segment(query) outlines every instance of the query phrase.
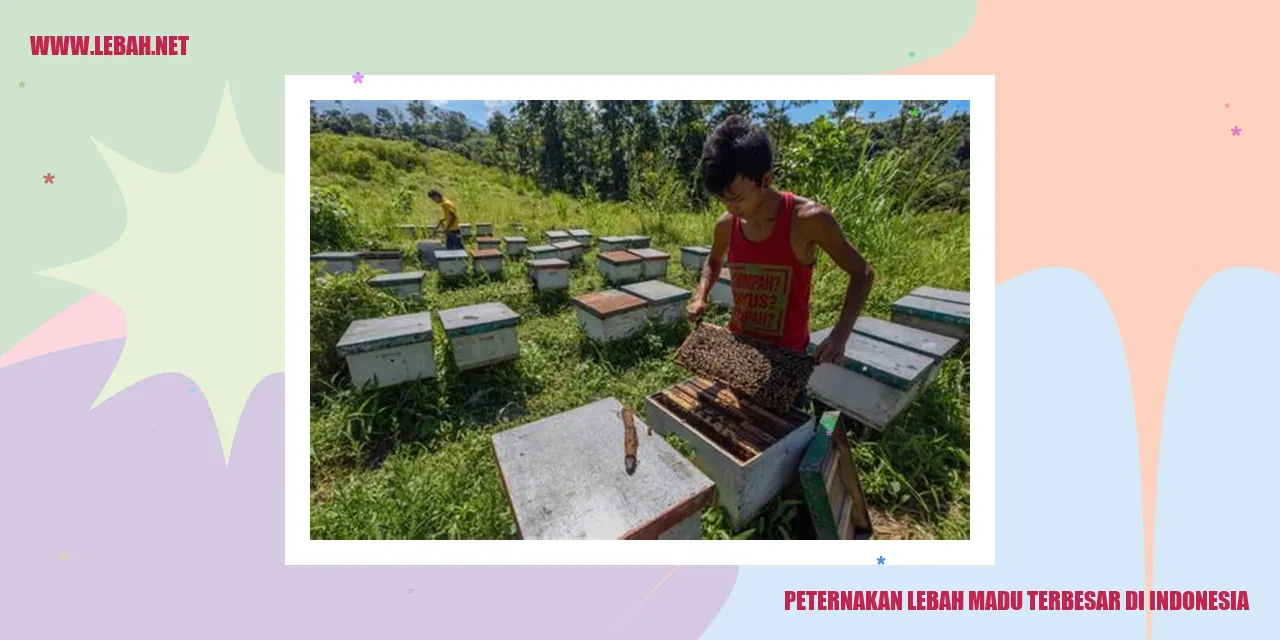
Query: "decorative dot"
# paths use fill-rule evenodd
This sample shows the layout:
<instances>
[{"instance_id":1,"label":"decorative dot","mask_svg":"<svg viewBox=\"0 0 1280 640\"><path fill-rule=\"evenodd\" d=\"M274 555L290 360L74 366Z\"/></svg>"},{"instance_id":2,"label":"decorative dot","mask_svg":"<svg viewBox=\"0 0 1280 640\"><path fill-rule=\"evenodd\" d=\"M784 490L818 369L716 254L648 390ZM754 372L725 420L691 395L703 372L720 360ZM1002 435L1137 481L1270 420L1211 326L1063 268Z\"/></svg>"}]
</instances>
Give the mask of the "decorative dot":
<instances>
[{"instance_id":1,"label":"decorative dot","mask_svg":"<svg viewBox=\"0 0 1280 640\"><path fill-rule=\"evenodd\" d=\"M190 387L192 388L189 388L189 392L194 392L194 387Z\"/></svg>"},{"instance_id":2,"label":"decorative dot","mask_svg":"<svg viewBox=\"0 0 1280 640\"><path fill-rule=\"evenodd\" d=\"M52 174L47 172L43 177L45 184L53 184L55 176Z\"/></svg>"}]
</instances>

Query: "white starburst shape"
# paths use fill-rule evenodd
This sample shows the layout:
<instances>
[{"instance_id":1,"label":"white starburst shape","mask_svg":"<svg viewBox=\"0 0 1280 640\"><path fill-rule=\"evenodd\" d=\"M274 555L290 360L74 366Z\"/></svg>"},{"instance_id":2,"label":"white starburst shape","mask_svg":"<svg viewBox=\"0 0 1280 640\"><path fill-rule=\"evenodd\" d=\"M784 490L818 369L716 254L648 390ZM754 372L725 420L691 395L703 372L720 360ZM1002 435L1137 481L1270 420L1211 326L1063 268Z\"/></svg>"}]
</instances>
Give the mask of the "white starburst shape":
<instances>
[{"instance_id":1,"label":"white starburst shape","mask_svg":"<svg viewBox=\"0 0 1280 640\"><path fill-rule=\"evenodd\" d=\"M229 86L224 86L220 107L208 143L199 159L184 171L172 174L148 170L93 139L119 186L126 205L127 227L115 244L84 260L43 271L48 275L98 291L122 307L129 328L121 357L94 406L134 383L154 375L173 372L185 375L198 384L212 411L224 454L227 459L240 414L251 391L265 377L283 369L283 175L260 166L246 145L233 107Z\"/></svg>"}]
</instances>

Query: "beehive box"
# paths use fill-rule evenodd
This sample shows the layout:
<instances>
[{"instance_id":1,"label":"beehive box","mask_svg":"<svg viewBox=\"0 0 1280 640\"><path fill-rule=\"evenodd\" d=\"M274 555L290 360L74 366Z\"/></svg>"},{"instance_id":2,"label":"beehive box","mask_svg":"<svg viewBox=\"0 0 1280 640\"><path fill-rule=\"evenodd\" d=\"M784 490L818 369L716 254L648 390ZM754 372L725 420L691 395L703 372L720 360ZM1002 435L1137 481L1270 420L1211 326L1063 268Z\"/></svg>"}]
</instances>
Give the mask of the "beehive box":
<instances>
[{"instance_id":1,"label":"beehive box","mask_svg":"<svg viewBox=\"0 0 1280 640\"><path fill-rule=\"evenodd\" d=\"M629 250L629 252L640 257L643 262L642 273L642 277L646 279L659 279L665 277L668 267L670 255L664 252L649 248L635 248Z\"/></svg>"},{"instance_id":2,"label":"beehive box","mask_svg":"<svg viewBox=\"0 0 1280 640\"><path fill-rule=\"evenodd\" d=\"M552 230L544 232L546 243L552 245L558 242L560 242L572 239L571 238L568 232L563 230Z\"/></svg>"},{"instance_id":3,"label":"beehive box","mask_svg":"<svg viewBox=\"0 0 1280 640\"><path fill-rule=\"evenodd\" d=\"M483 249L500 250L501 242L499 238L488 236L482 236L477 238L476 242L479 249Z\"/></svg>"},{"instance_id":4,"label":"beehive box","mask_svg":"<svg viewBox=\"0 0 1280 640\"><path fill-rule=\"evenodd\" d=\"M331 274L346 273L350 273L355 271L360 260L358 252L323 252L314 254L310 258L312 263L320 263L326 272Z\"/></svg>"},{"instance_id":5,"label":"beehive box","mask_svg":"<svg viewBox=\"0 0 1280 640\"><path fill-rule=\"evenodd\" d=\"M838 410L859 422L880 430L887 428L915 397L925 381L931 376L937 360L886 341L859 333L852 333L838 362L818 365L810 376L807 387L814 398ZM832 330L828 328L812 333L808 350L811 355Z\"/></svg>"},{"instance_id":6,"label":"beehive box","mask_svg":"<svg viewBox=\"0 0 1280 640\"><path fill-rule=\"evenodd\" d=\"M431 317L429 311L383 318L356 320L347 329L335 347L337 354L346 360L353 383L357 388L372 384L378 387L386 387L408 381L435 377L436 371L433 358Z\"/></svg>"},{"instance_id":7,"label":"beehive box","mask_svg":"<svg viewBox=\"0 0 1280 640\"><path fill-rule=\"evenodd\" d=\"M509 236L504 238L507 255L513 257L518 257L524 254L527 244L526 238L518 236Z\"/></svg>"},{"instance_id":8,"label":"beehive box","mask_svg":"<svg viewBox=\"0 0 1280 640\"><path fill-rule=\"evenodd\" d=\"M656 433L650 435L647 424L636 415L636 463L632 474L624 466L624 438L620 402L611 397L492 436L494 454L521 539L698 539L702 511L714 504L713 482Z\"/></svg>"},{"instance_id":9,"label":"beehive box","mask_svg":"<svg viewBox=\"0 0 1280 640\"><path fill-rule=\"evenodd\" d=\"M563 260L573 263L577 263L581 261L583 253L585 252L585 247L582 243L572 240L555 242L552 246L556 248L558 257Z\"/></svg>"},{"instance_id":10,"label":"beehive box","mask_svg":"<svg viewBox=\"0 0 1280 640\"><path fill-rule=\"evenodd\" d=\"M892 304L892 318L893 322L964 340L969 339L969 292L944 290L931 287L920 287Z\"/></svg>"},{"instance_id":11,"label":"beehive box","mask_svg":"<svg viewBox=\"0 0 1280 640\"><path fill-rule=\"evenodd\" d=\"M471 223L461 223L459 227L460 236L465 239L473 236L473 231Z\"/></svg>"},{"instance_id":12,"label":"beehive box","mask_svg":"<svg viewBox=\"0 0 1280 640\"><path fill-rule=\"evenodd\" d=\"M487 237L493 235L493 224L490 222L481 222L476 224L476 235L479 237Z\"/></svg>"},{"instance_id":13,"label":"beehive box","mask_svg":"<svg viewBox=\"0 0 1280 640\"><path fill-rule=\"evenodd\" d=\"M528 276L537 291L565 290L569 288L570 282L570 266L568 262L557 258L550 259L530 260L527 264Z\"/></svg>"},{"instance_id":14,"label":"beehive box","mask_svg":"<svg viewBox=\"0 0 1280 640\"><path fill-rule=\"evenodd\" d=\"M417 225L411 224L402 224L398 226L402 233L408 237L409 239L416 240L418 235L418 229Z\"/></svg>"},{"instance_id":15,"label":"beehive box","mask_svg":"<svg viewBox=\"0 0 1280 640\"><path fill-rule=\"evenodd\" d=\"M600 252L597 259L599 269L607 282L616 285L634 282L641 280L643 275L643 259L627 251Z\"/></svg>"},{"instance_id":16,"label":"beehive box","mask_svg":"<svg viewBox=\"0 0 1280 640\"><path fill-rule=\"evenodd\" d=\"M527 248L529 256L533 259L544 259L559 258L559 252L554 246L548 245L534 245Z\"/></svg>"},{"instance_id":17,"label":"beehive box","mask_svg":"<svg viewBox=\"0 0 1280 640\"><path fill-rule=\"evenodd\" d=\"M588 230L582 229L570 229L568 232L571 239L582 243L584 247L588 247L591 245L593 236Z\"/></svg>"},{"instance_id":18,"label":"beehive box","mask_svg":"<svg viewBox=\"0 0 1280 640\"><path fill-rule=\"evenodd\" d=\"M716 282L712 287L709 296L712 301L716 303L732 309L733 303L733 298L731 280L731 271L727 268L722 268Z\"/></svg>"},{"instance_id":19,"label":"beehive box","mask_svg":"<svg viewBox=\"0 0 1280 640\"><path fill-rule=\"evenodd\" d=\"M390 272L397 272L401 271L402 265L402 256L399 251L391 250L375 250L360 253L360 260L372 268L379 270L384 270Z\"/></svg>"},{"instance_id":20,"label":"beehive box","mask_svg":"<svg viewBox=\"0 0 1280 640\"><path fill-rule=\"evenodd\" d=\"M599 249L601 253L626 250L628 247L626 238L622 236L605 236L599 238Z\"/></svg>"},{"instance_id":21,"label":"beehive box","mask_svg":"<svg viewBox=\"0 0 1280 640\"><path fill-rule=\"evenodd\" d=\"M438 313L449 340L455 363L459 371L466 371L516 359L519 355L516 329L519 323L519 316L499 301L446 310Z\"/></svg>"},{"instance_id":22,"label":"beehive box","mask_svg":"<svg viewBox=\"0 0 1280 640\"><path fill-rule=\"evenodd\" d=\"M724 506L734 527L740 529L758 515L764 507L797 477L798 466L814 430L813 418L796 409L780 414L768 411L724 385L695 377L647 397L645 403L646 420L657 433L676 435L688 443L695 453L693 463L716 483L719 504Z\"/></svg>"},{"instance_id":23,"label":"beehive box","mask_svg":"<svg viewBox=\"0 0 1280 640\"><path fill-rule=\"evenodd\" d=\"M502 254L496 249L474 249L470 251L472 260L473 268L476 273L484 273L490 275L497 275L502 273L504 265L504 259Z\"/></svg>"},{"instance_id":24,"label":"beehive box","mask_svg":"<svg viewBox=\"0 0 1280 640\"><path fill-rule=\"evenodd\" d=\"M814 359L803 353L779 348L772 345L734 334L726 329L702 322L687 336L673 358L675 363L698 376L727 384L740 393L748 395L757 405L776 412L785 412L795 405L814 369Z\"/></svg>"},{"instance_id":25,"label":"beehive box","mask_svg":"<svg viewBox=\"0 0 1280 640\"><path fill-rule=\"evenodd\" d=\"M436 266L442 276L448 278L454 278L462 276L466 273L467 267L467 252L464 250L439 250L435 252Z\"/></svg>"},{"instance_id":26,"label":"beehive box","mask_svg":"<svg viewBox=\"0 0 1280 640\"><path fill-rule=\"evenodd\" d=\"M873 534L873 528L850 445L838 412L824 412L801 462L799 473L805 499L818 539L840 539L844 540L867 539Z\"/></svg>"},{"instance_id":27,"label":"beehive box","mask_svg":"<svg viewBox=\"0 0 1280 640\"><path fill-rule=\"evenodd\" d=\"M681 261L682 265L686 270L693 271L701 271L704 263L710 251L708 247L691 246L681 248Z\"/></svg>"},{"instance_id":28,"label":"beehive box","mask_svg":"<svg viewBox=\"0 0 1280 640\"><path fill-rule=\"evenodd\" d=\"M420 262L429 269L436 269L436 260L435 251L446 249L444 243L436 240L422 240L417 242L417 250Z\"/></svg>"},{"instance_id":29,"label":"beehive box","mask_svg":"<svg viewBox=\"0 0 1280 640\"><path fill-rule=\"evenodd\" d=\"M624 237L627 247L634 249L650 247L651 239L649 236L637 235L630 235Z\"/></svg>"},{"instance_id":30,"label":"beehive box","mask_svg":"<svg viewBox=\"0 0 1280 640\"><path fill-rule=\"evenodd\" d=\"M671 324L679 321L685 314L685 306L691 296L691 292L658 280L651 280L623 286L621 290L642 299L646 302L646 315L650 320L660 324Z\"/></svg>"},{"instance_id":31,"label":"beehive box","mask_svg":"<svg viewBox=\"0 0 1280 640\"><path fill-rule=\"evenodd\" d=\"M383 290L402 298L417 298L422 296L422 284L425 273L421 271L381 274L371 277L368 281L372 287Z\"/></svg>"},{"instance_id":32,"label":"beehive box","mask_svg":"<svg viewBox=\"0 0 1280 640\"><path fill-rule=\"evenodd\" d=\"M644 327L646 319L646 303L643 299L619 290L610 289L574 297L574 305L577 310L578 324L591 339L600 343L606 343L627 338L641 331Z\"/></svg>"}]
</instances>

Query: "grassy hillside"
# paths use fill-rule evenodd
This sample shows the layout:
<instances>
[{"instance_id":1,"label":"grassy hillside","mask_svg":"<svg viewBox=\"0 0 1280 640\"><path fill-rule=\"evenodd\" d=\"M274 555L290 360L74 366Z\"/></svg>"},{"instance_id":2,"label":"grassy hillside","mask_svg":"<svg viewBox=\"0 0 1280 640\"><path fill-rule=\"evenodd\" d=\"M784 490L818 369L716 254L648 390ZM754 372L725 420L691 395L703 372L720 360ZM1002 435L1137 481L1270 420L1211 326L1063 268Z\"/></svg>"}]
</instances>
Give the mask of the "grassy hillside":
<instances>
[{"instance_id":1,"label":"grassy hillside","mask_svg":"<svg viewBox=\"0 0 1280 640\"><path fill-rule=\"evenodd\" d=\"M364 286L359 276L336 278L312 285L312 537L317 538L509 538L516 533L491 451L489 435L611 395L639 410L644 396L688 376L670 361L689 327L683 325L604 348L588 343L578 329L567 297L535 298L524 278L523 263L511 261L503 279L477 278L458 285L442 285L431 272L421 301L402 301ZM523 224L522 235L536 241L546 229L586 228L596 235L644 233L673 258L667 281L692 289L697 277L679 267L679 247L709 243L714 211L666 212L635 203L599 203L540 193L529 183L444 152L423 149L411 143L326 134L312 136L313 213L326 190L325 208L340 200L353 222L351 233L316 249L397 247L407 255L406 271L417 266L411 239L399 235L398 224L436 222L440 210L424 196L428 188L438 188L457 205L463 222L493 222L498 235L509 235L513 223ZM936 381L889 434L856 434L855 454L881 537L967 538L968 534L968 355L947 363ZM442 332L435 336L436 361L443 371L435 380L364 393L355 392L332 348L351 319L433 310L500 300L521 315L519 361L460 376L454 371ZM890 302L921 284L968 290L968 216L948 212L897 216L842 215L842 225L880 274L864 313L887 319ZM743 532L729 531L719 509L704 516L703 537L800 537L810 526L802 504L781 500ZM835 323L847 279L824 255L815 274L811 321L815 329ZM592 254L573 273L570 296L605 288ZM723 325L727 315L716 308L708 320ZM845 210L861 212L867 208L850 204Z\"/></svg>"}]
</instances>

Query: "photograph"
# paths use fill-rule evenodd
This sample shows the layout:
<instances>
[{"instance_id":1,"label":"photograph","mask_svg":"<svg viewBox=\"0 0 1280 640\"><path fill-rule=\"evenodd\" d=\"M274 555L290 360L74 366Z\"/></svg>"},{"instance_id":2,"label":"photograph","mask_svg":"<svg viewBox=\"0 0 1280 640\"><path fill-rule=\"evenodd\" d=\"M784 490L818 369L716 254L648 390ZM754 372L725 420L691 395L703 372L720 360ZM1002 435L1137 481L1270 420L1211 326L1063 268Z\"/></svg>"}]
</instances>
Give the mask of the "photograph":
<instances>
[{"instance_id":1,"label":"photograph","mask_svg":"<svg viewBox=\"0 0 1280 640\"><path fill-rule=\"evenodd\" d=\"M970 100L310 100L309 166L310 480L310 540L970 540Z\"/></svg>"}]
</instances>

